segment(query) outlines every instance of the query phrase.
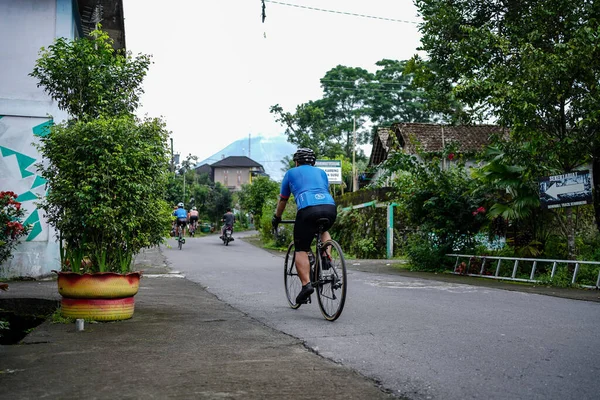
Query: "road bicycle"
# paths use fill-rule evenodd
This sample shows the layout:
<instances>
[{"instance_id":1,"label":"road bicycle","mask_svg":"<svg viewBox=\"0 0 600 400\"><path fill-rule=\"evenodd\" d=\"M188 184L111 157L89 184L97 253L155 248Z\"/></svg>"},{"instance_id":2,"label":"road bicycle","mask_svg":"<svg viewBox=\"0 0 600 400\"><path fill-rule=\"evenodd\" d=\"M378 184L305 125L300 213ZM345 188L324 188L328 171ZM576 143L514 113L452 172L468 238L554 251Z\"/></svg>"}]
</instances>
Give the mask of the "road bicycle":
<instances>
[{"instance_id":1,"label":"road bicycle","mask_svg":"<svg viewBox=\"0 0 600 400\"><path fill-rule=\"evenodd\" d=\"M178 242L178 249L180 250L182 249L182 245L185 243L185 239L183 236L183 226L177 226L178 236L177 238Z\"/></svg>"},{"instance_id":2,"label":"road bicycle","mask_svg":"<svg viewBox=\"0 0 600 400\"><path fill-rule=\"evenodd\" d=\"M310 275L311 283L315 290L320 310L325 319L329 321L335 321L341 314L345 303L347 288L347 270L341 246L333 239L322 242L321 235L325 231L324 227L329 225L329 219L323 218L316 221L317 227L315 251L309 251ZM284 282L287 299L291 309L298 309L301 304L296 303L296 298L303 286L296 270L294 242L288 246L284 264ZM296 220L284 220L280 223L294 224ZM308 303L312 302L309 296Z\"/></svg>"},{"instance_id":3,"label":"road bicycle","mask_svg":"<svg viewBox=\"0 0 600 400\"><path fill-rule=\"evenodd\" d=\"M190 222L188 230L191 237L194 237L195 233L197 226L196 228L196 224L193 220L192 222Z\"/></svg>"}]
</instances>

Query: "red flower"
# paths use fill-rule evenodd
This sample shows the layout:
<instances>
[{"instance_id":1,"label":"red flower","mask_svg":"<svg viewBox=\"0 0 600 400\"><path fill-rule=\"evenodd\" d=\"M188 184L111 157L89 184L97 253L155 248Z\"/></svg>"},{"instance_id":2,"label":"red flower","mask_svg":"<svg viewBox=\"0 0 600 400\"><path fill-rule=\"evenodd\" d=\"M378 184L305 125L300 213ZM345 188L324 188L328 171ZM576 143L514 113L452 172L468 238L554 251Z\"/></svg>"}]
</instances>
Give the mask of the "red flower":
<instances>
[{"instance_id":1,"label":"red flower","mask_svg":"<svg viewBox=\"0 0 600 400\"><path fill-rule=\"evenodd\" d=\"M483 207L479 207L477 210L478 213L485 213L486 211L487 210Z\"/></svg>"},{"instance_id":2,"label":"red flower","mask_svg":"<svg viewBox=\"0 0 600 400\"><path fill-rule=\"evenodd\" d=\"M473 211L472 214L474 216L478 214L478 212L477 211Z\"/></svg>"},{"instance_id":3,"label":"red flower","mask_svg":"<svg viewBox=\"0 0 600 400\"><path fill-rule=\"evenodd\" d=\"M454 159L455 155L454 153L449 153L448 155L448 159L451 161Z\"/></svg>"}]
</instances>

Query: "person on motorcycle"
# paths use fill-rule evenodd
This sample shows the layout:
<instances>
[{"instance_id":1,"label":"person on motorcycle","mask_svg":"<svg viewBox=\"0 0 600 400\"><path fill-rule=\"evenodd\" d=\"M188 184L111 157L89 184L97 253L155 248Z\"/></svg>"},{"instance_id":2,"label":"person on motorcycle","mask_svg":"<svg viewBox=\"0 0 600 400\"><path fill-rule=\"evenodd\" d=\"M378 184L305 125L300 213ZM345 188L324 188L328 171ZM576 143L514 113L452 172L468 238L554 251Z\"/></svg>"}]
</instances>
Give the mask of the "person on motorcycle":
<instances>
[{"instance_id":1,"label":"person on motorcycle","mask_svg":"<svg viewBox=\"0 0 600 400\"><path fill-rule=\"evenodd\" d=\"M182 202L181 202L177 204L178 208L171 214L177 218L176 224L177 226L177 230L182 229L183 229L182 233L184 237L185 235L185 227L187 224L187 213ZM178 232L176 232L176 235L178 235Z\"/></svg>"},{"instance_id":2,"label":"person on motorcycle","mask_svg":"<svg viewBox=\"0 0 600 400\"><path fill-rule=\"evenodd\" d=\"M224 224L221 229L221 234L220 239L223 239L224 233L226 228L229 227L229 228L233 234L233 228L235 220L235 217L231 210L231 208L227 208L227 212L223 215L223 217L221 221L225 223ZM229 239L233 241L233 238Z\"/></svg>"},{"instance_id":3,"label":"person on motorcycle","mask_svg":"<svg viewBox=\"0 0 600 400\"><path fill-rule=\"evenodd\" d=\"M314 291L309 278L310 266L308 255L313 240L318 230L315 222L321 218L327 218L329 222L321 236L323 242L332 239L327 230L332 226L336 219L337 212L335 202L329 191L327 174L321 169L314 167L316 156L312 149L306 148L299 148L293 156L295 167L287 171L282 181L280 194L275 213L272 219L272 227L276 230L290 195L293 194L297 205L297 213L294 228L295 259L297 272L302 284L302 289L296 299L296 304L304 304Z\"/></svg>"}]
</instances>

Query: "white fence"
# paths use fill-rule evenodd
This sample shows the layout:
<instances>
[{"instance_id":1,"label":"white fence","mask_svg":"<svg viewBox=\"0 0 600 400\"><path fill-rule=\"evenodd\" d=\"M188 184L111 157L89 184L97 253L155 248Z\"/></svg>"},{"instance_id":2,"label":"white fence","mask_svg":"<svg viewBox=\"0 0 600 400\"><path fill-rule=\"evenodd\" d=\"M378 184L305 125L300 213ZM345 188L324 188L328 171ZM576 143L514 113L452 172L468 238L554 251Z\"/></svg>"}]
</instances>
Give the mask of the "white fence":
<instances>
[{"instance_id":1,"label":"white fence","mask_svg":"<svg viewBox=\"0 0 600 400\"><path fill-rule=\"evenodd\" d=\"M529 258L501 257L499 256L482 256L458 254L446 254L450 257L456 257L453 273L456 274L496 279L536 283L541 280L535 278L536 272L538 272L540 264L552 264L552 268L550 278L554 278L557 270L557 266L561 264L575 264L571 279L571 284L575 285L577 281L577 275L581 265L590 264L600 266L600 262L594 261L564 260ZM529 279L516 277L518 272L519 262L533 262L529 275ZM501 276L500 271L503 262L514 262L511 276ZM473 260L481 260L481 266L478 273L468 273ZM491 275L485 273L487 262L496 263L495 274ZM600 289L600 269L599 271L595 286L591 285L577 285L586 288L596 289ZM461 259L465 260L466 274L462 267Z\"/></svg>"}]
</instances>

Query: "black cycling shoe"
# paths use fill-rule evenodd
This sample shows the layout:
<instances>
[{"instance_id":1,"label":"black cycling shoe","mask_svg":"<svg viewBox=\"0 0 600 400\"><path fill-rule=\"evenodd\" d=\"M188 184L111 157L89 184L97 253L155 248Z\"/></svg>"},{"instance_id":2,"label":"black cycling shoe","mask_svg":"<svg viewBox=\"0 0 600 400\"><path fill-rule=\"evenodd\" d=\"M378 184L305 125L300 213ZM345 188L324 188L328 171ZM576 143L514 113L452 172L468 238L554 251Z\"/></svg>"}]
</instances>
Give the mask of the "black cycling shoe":
<instances>
[{"instance_id":1,"label":"black cycling shoe","mask_svg":"<svg viewBox=\"0 0 600 400\"><path fill-rule=\"evenodd\" d=\"M302 289L296 298L296 304L304 304L308 303L310 296L314 291L314 289L311 283L310 282L303 286L302 285Z\"/></svg>"}]
</instances>

